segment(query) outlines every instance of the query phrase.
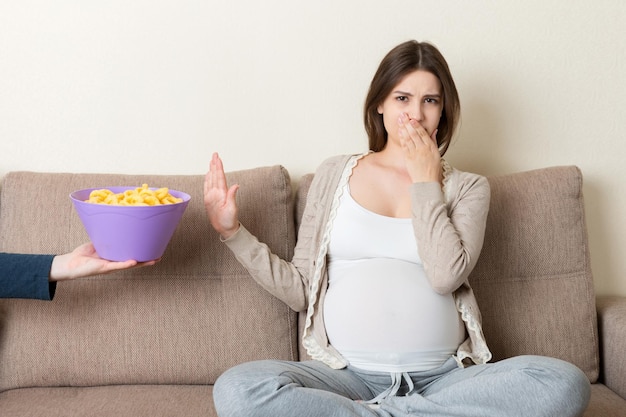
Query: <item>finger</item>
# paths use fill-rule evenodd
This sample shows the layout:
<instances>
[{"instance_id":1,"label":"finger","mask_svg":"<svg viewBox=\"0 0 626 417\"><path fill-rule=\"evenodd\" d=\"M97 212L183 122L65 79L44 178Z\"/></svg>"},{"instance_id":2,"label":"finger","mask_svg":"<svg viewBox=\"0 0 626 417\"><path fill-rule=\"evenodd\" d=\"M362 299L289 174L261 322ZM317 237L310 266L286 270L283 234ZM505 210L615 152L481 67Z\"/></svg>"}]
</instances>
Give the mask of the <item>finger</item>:
<instances>
[{"instance_id":1,"label":"finger","mask_svg":"<svg viewBox=\"0 0 626 417\"><path fill-rule=\"evenodd\" d=\"M403 113L398 119L398 133L401 145L407 149L411 146L414 146L412 138L406 124L409 120L407 113Z\"/></svg>"},{"instance_id":2,"label":"finger","mask_svg":"<svg viewBox=\"0 0 626 417\"><path fill-rule=\"evenodd\" d=\"M400 135L401 145L405 150L409 151L413 151L416 147L416 145L413 139L408 134L404 134Z\"/></svg>"},{"instance_id":3,"label":"finger","mask_svg":"<svg viewBox=\"0 0 626 417\"><path fill-rule=\"evenodd\" d=\"M236 203L236 197L239 187L239 185L238 184L234 184L228 189L227 198L227 199L232 201Z\"/></svg>"},{"instance_id":4,"label":"finger","mask_svg":"<svg viewBox=\"0 0 626 417\"><path fill-rule=\"evenodd\" d=\"M412 139L407 132L403 129L400 133L399 138L400 136L400 145L405 152L410 155L415 149L415 144Z\"/></svg>"},{"instance_id":5,"label":"finger","mask_svg":"<svg viewBox=\"0 0 626 417\"><path fill-rule=\"evenodd\" d=\"M438 129L435 129L432 134L431 137L431 138L436 145L437 143L437 139Z\"/></svg>"},{"instance_id":6,"label":"finger","mask_svg":"<svg viewBox=\"0 0 626 417\"><path fill-rule=\"evenodd\" d=\"M403 129L406 133L406 138L407 142L411 142L415 148L416 147L424 143L424 140L420 131L421 124L415 119L410 118L407 113L404 113L399 116L398 122L400 125L400 133ZM410 143L407 145L411 145Z\"/></svg>"},{"instance_id":7,"label":"finger","mask_svg":"<svg viewBox=\"0 0 626 417\"><path fill-rule=\"evenodd\" d=\"M430 136L424 127L416 120L412 119L410 123L413 128L417 134L417 140L418 138L421 142L422 143L428 145L430 142Z\"/></svg>"},{"instance_id":8,"label":"finger","mask_svg":"<svg viewBox=\"0 0 626 417\"><path fill-rule=\"evenodd\" d=\"M405 133L400 135L400 143L401 147L405 154L405 156L411 158L415 152L416 150L416 146L414 140L410 137L409 137L408 133Z\"/></svg>"},{"instance_id":9,"label":"finger","mask_svg":"<svg viewBox=\"0 0 626 417\"><path fill-rule=\"evenodd\" d=\"M209 165L209 170L206 172L203 185L203 191L205 196L207 195L210 188L211 180L211 165Z\"/></svg>"},{"instance_id":10,"label":"finger","mask_svg":"<svg viewBox=\"0 0 626 417\"><path fill-rule=\"evenodd\" d=\"M135 266L136 267L150 266L154 265L160 261L161 259L162 258L158 258L153 260L141 262L137 262Z\"/></svg>"},{"instance_id":11,"label":"finger","mask_svg":"<svg viewBox=\"0 0 626 417\"><path fill-rule=\"evenodd\" d=\"M107 262L104 266L103 271L102 269L101 273L106 273L119 270L127 269L135 266L139 264L136 260L126 260L128 261L112 262Z\"/></svg>"},{"instance_id":12,"label":"finger","mask_svg":"<svg viewBox=\"0 0 626 417\"><path fill-rule=\"evenodd\" d=\"M213 153L209 164L209 169L206 174L205 176L204 185L204 194L206 195L208 192L213 186L213 179L215 168L215 162L217 155L217 153Z\"/></svg>"},{"instance_id":13,"label":"finger","mask_svg":"<svg viewBox=\"0 0 626 417\"><path fill-rule=\"evenodd\" d=\"M225 175L222 161L216 153L213 160L213 165L212 188L216 188L223 191L227 191L227 184Z\"/></svg>"},{"instance_id":14,"label":"finger","mask_svg":"<svg viewBox=\"0 0 626 417\"><path fill-rule=\"evenodd\" d=\"M210 171L211 173L209 186L212 188L216 187L217 181L218 163L219 159L219 155L216 153L214 153L211 162L211 167Z\"/></svg>"}]
</instances>

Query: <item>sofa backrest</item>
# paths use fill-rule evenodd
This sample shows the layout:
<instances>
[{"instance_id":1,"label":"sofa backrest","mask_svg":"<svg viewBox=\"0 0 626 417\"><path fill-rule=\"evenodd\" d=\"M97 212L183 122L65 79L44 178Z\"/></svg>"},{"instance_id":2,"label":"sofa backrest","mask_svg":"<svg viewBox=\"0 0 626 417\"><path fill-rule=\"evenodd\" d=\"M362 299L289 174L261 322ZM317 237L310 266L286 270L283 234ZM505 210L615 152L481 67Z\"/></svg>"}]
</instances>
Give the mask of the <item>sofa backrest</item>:
<instances>
[{"instance_id":1,"label":"sofa backrest","mask_svg":"<svg viewBox=\"0 0 626 417\"><path fill-rule=\"evenodd\" d=\"M484 245L477 265L470 277L483 317L484 331L495 360L523 354L536 354L560 358L577 365L593 383L597 380L599 372L599 355L595 301L582 191L582 174L576 166L553 167L489 178L491 189L491 202Z\"/></svg>"},{"instance_id":2,"label":"sofa backrest","mask_svg":"<svg viewBox=\"0 0 626 417\"><path fill-rule=\"evenodd\" d=\"M470 277L470 282L476 295L483 318L484 333L495 360L523 354L535 354L560 358L573 363L583 370L593 383L597 380L599 371L598 346L595 300L590 263L582 191L582 175L578 168L570 166L548 168L488 178L491 188L491 200L484 245L478 263ZM309 173L301 179L296 198L296 220L300 220L306 201L306 197L313 175ZM301 357L307 357L301 346Z\"/></svg>"},{"instance_id":3,"label":"sofa backrest","mask_svg":"<svg viewBox=\"0 0 626 417\"><path fill-rule=\"evenodd\" d=\"M113 274L59 283L54 301L20 300L0 300L0 391L17 387L40 386L82 386L116 384L212 384L224 370L240 362L263 358L298 360L296 314L257 285L235 259L208 223L203 204L203 176L64 174L13 172L4 177L0 190L0 251L30 253L65 253L89 239L69 200L70 192L88 187L129 186L164 186L190 194L192 199L160 263L156 265ZM243 223L278 255L291 259L295 239L292 190L288 173L280 166L227 173L229 183L239 183L240 216Z\"/></svg>"}]
</instances>

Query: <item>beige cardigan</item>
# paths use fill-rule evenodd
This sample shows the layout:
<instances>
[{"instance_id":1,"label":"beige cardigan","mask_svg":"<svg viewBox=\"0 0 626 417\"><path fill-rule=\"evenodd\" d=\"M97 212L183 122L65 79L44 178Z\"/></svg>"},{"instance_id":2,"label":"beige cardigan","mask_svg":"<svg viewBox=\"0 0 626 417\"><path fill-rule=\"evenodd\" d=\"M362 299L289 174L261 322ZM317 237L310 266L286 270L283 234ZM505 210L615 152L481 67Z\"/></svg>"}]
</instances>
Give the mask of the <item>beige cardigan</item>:
<instances>
[{"instance_id":1,"label":"beige cardigan","mask_svg":"<svg viewBox=\"0 0 626 417\"><path fill-rule=\"evenodd\" d=\"M492 359L482 332L481 317L475 297L467 279L476 263L482 247L490 196L489 184L484 177L450 168L444 160L444 176L443 189L436 183L416 183L411 186L413 223L420 257L431 286L437 292L442 294L453 293L457 307L466 326L468 337L458 349L456 359L460 366L466 357L475 363L484 363ZM329 344L323 320L323 309L328 280L326 257L330 235L340 196L357 162L364 155L348 155L329 158L317 170L309 191L292 261L288 262L271 253L266 245L260 242L242 226L237 233L224 241L236 257L262 287L297 311L307 311L302 343L311 357L337 370L347 366L347 361Z\"/></svg>"}]
</instances>

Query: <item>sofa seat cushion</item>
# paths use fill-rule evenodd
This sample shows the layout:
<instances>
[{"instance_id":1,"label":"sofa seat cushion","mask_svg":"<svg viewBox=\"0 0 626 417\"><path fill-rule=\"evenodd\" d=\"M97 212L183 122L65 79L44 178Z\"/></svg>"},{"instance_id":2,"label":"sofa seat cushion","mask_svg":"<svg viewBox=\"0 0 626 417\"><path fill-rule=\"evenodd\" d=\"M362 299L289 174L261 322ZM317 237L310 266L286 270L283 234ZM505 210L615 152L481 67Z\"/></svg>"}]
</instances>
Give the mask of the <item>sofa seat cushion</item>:
<instances>
[{"instance_id":1,"label":"sofa seat cushion","mask_svg":"<svg viewBox=\"0 0 626 417\"><path fill-rule=\"evenodd\" d=\"M626 417L626 399L621 398L621 397L604 385L600 383L592 384L591 397L588 407L583 416L584 417Z\"/></svg>"},{"instance_id":2,"label":"sofa seat cushion","mask_svg":"<svg viewBox=\"0 0 626 417\"><path fill-rule=\"evenodd\" d=\"M3 417L79 417L88 416L111 417L125 416L144 417L166 417L183 415L187 417L216 417L212 396L212 387L197 385L117 385L96 387L28 388L6 391L0 394L0 401ZM591 401L583 417L626 417L626 401L602 384L593 384Z\"/></svg>"},{"instance_id":3,"label":"sofa seat cushion","mask_svg":"<svg viewBox=\"0 0 626 417\"><path fill-rule=\"evenodd\" d=\"M173 416L200 417L216 417L212 397L212 386L192 385L115 385L98 387L26 388L7 391L0 393L0 401L3 417L81 417L88 416L111 417L127 416L140 417L165 417Z\"/></svg>"}]
</instances>

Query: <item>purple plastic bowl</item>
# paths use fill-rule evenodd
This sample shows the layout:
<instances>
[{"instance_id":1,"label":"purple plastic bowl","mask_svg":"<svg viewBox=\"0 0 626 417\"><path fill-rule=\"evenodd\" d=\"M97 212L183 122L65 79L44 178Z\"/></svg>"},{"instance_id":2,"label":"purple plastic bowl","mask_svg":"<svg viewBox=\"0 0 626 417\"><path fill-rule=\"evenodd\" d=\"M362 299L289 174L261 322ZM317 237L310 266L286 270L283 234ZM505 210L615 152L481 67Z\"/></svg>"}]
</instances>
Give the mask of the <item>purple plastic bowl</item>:
<instances>
[{"instance_id":1,"label":"purple plastic bowl","mask_svg":"<svg viewBox=\"0 0 626 417\"><path fill-rule=\"evenodd\" d=\"M118 206L90 203L85 202L93 190L106 188L114 193L118 193L138 187L100 187L75 191L69 195L91 241L100 257L114 261L123 261L131 259L143 262L161 258L190 200L190 195L182 192L173 190L169 191L172 196L183 199L182 203L154 206Z\"/></svg>"}]
</instances>

